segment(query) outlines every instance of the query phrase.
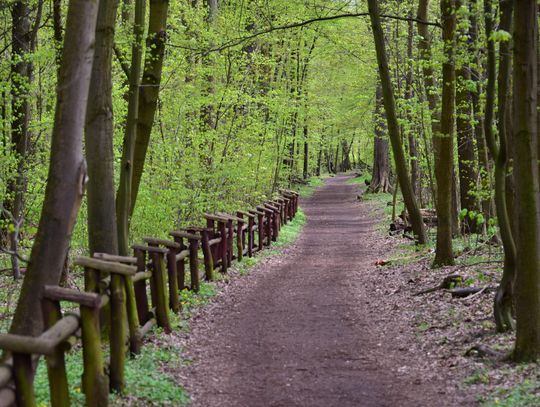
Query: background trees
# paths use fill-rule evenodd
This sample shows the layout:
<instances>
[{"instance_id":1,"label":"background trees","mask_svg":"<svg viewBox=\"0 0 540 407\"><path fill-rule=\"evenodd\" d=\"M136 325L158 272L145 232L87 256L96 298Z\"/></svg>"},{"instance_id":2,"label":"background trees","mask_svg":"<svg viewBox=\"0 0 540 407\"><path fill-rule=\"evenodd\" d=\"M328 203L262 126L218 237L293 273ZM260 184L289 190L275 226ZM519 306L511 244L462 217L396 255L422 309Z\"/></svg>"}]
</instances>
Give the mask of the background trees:
<instances>
[{"instance_id":1,"label":"background trees","mask_svg":"<svg viewBox=\"0 0 540 407\"><path fill-rule=\"evenodd\" d=\"M115 1L100 4L88 106L81 79L77 81L76 98L65 101L72 85L64 67L74 51L68 4L60 1L24 0L0 8L3 31L0 64L0 155L0 189L3 205L3 249L17 278L20 260L41 250L46 220L61 191L51 192L56 186L69 187L70 195L61 202L76 209L81 193L72 189L79 156L80 120L85 120L85 151L88 164L88 195L81 204L86 210L70 213L61 227L65 235L52 253L63 253L50 275L59 278L66 255L71 226L76 225L69 243L72 254L93 251L127 254L130 242L148 234L160 236L172 225L194 224L206 211L225 211L252 204L281 187L307 180L311 175L369 166L373 168L371 191L399 189L407 211L402 216L410 222L419 243L436 241L434 265L450 265L454 260L453 240L459 233L503 245L505 256L504 276L495 301L496 324L501 331L513 328L512 307L515 291L519 359L536 358L536 322L523 325L525 309L537 309L537 237L538 197L536 105L536 5L520 2L511 27L513 2L488 0L369 2L369 8L344 2L256 1L123 2L121 13ZM426 232L420 208L436 208L438 229ZM23 292L28 292L34 268L30 262ZM381 78L382 104L376 102L377 77ZM59 142L68 128L70 133L69 143ZM66 124L64 106L74 110ZM82 40L92 43L88 25ZM526 30L521 18L531 13ZM68 157L73 168L63 169Z\"/></svg>"}]
</instances>

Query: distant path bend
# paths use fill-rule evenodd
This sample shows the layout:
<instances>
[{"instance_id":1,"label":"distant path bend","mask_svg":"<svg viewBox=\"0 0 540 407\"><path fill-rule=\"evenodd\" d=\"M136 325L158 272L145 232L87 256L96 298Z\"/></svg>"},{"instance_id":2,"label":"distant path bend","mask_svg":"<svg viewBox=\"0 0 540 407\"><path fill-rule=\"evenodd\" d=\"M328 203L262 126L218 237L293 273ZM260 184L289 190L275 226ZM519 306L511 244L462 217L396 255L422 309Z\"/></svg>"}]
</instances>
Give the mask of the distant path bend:
<instances>
[{"instance_id":1,"label":"distant path bend","mask_svg":"<svg viewBox=\"0 0 540 407\"><path fill-rule=\"evenodd\" d=\"M375 237L382 238L374 231L375 219L370 205L356 201L359 186L346 183L350 176L337 176L326 181L311 198L301 200L301 205L307 216L307 223L297 242L281 256L264 263L237 284L233 284L203 315L195 319L187 345L187 353L194 363L183 373L195 407L276 407L421 406L444 405L437 393L436 384L425 383L419 378L399 374L397 368L415 362L398 351L394 338L380 337L367 300L370 295L362 281L375 271L374 262L382 253Z\"/></svg>"}]
</instances>

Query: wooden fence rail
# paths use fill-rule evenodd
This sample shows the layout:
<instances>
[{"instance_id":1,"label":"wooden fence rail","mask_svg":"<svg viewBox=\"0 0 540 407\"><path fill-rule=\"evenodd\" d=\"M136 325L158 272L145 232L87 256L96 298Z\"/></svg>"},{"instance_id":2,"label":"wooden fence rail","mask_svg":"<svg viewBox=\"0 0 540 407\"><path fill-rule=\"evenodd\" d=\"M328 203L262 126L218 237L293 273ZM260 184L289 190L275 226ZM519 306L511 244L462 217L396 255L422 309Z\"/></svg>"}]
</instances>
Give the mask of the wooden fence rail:
<instances>
[{"instance_id":1,"label":"wooden fence rail","mask_svg":"<svg viewBox=\"0 0 540 407\"><path fill-rule=\"evenodd\" d=\"M247 212L205 214L206 227L190 227L170 232L171 240L144 237L143 243L133 245L133 258L96 252L93 257L78 257L73 264L84 268L84 292L55 286L44 286L41 297L45 331L38 337L4 334L0 335L0 348L12 356L0 365L0 407L36 407L33 381L35 368L41 356L45 357L47 367L52 407L70 407L65 355L80 339L83 356L84 371L81 379L87 407L107 406L109 391L123 392L125 384L124 372L127 354L139 354L144 336L156 325L166 332L171 332L170 314L182 311L178 292L185 289L199 292L201 280L213 281L216 272L225 273L234 260L241 261L245 255L250 257L276 241L282 225L293 219L298 209L298 193L280 189L281 197L266 202ZM69 302L78 305L77 311L62 311L61 302ZM109 348L109 361L105 360L102 341L103 337Z\"/></svg>"}]
</instances>

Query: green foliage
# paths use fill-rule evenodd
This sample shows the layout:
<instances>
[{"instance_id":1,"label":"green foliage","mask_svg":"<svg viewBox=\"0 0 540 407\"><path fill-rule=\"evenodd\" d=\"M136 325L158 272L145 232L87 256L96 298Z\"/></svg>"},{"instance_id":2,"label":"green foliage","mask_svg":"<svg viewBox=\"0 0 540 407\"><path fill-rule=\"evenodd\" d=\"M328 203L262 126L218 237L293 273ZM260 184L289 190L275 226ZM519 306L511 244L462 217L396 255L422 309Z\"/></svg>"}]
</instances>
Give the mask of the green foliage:
<instances>
[{"instance_id":1,"label":"green foliage","mask_svg":"<svg viewBox=\"0 0 540 407\"><path fill-rule=\"evenodd\" d=\"M488 407L493 407L497 406L506 407L527 407L540 405L540 381L536 378L530 378L532 379L527 379L510 389L502 389L496 392L494 396L490 397L489 400L483 402L481 406Z\"/></svg>"}]
</instances>

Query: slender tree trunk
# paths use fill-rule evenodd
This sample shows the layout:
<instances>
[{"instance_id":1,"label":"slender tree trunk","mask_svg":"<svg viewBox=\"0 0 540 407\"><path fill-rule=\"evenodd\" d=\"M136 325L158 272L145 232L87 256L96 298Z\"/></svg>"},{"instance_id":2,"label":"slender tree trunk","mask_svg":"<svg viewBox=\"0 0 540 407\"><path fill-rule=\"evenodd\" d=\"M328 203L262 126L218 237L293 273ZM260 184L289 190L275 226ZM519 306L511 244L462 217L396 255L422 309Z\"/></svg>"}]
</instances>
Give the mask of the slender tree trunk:
<instances>
[{"instance_id":1,"label":"slender tree trunk","mask_svg":"<svg viewBox=\"0 0 540 407\"><path fill-rule=\"evenodd\" d=\"M120 182L117 194L116 209L117 218L118 250L120 255L128 255L129 249L129 220L131 212L131 197L134 154L137 131L137 127L139 103L139 89L142 64L145 9L145 0L136 0L135 6L134 39L132 50L132 56L130 78L128 111L124 138L122 158L120 170Z\"/></svg>"},{"instance_id":2,"label":"slender tree trunk","mask_svg":"<svg viewBox=\"0 0 540 407\"><path fill-rule=\"evenodd\" d=\"M468 52L466 46L457 48L463 50L459 57L462 61L462 65L456 68L456 125L458 157L459 183L460 188L459 191L461 209L465 209L469 211L475 211L479 209L475 195L478 175L476 171L475 162L476 162L473 124L473 114L471 96L468 86L471 80ZM462 233L471 233L476 232L476 222L467 216L463 219L462 228ZM460 38L466 37L466 33L462 28L460 31Z\"/></svg>"},{"instance_id":3,"label":"slender tree trunk","mask_svg":"<svg viewBox=\"0 0 540 407\"><path fill-rule=\"evenodd\" d=\"M11 89L12 110L11 141L16 156L17 168L17 176L8 182L6 192L7 199L4 203L4 208L9 214L8 222L15 227L9 232L10 250L16 253L18 248L18 233L23 221L24 199L26 188L26 161L29 139L30 104L28 88L31 84L33 73L33 65L29 55L32 51L32 31L30 23L30 9L27 1L18 1L13 3L11 11L12 21L12 59L11 76L12 80ZM14 278L18 279L20 275L17 255L12 255L12 271Z\"/></svg>"},{"instance_id":4,"label":"slender tree trunk","mask_svg":"<svg viewBox=\"0 0 540 407\"><path fill-rule=\"evenodd\" d=\"M113 124L112 77L112 60L115 26L118 4L118 0L103 1L99 3L98 20L96 30L96 41L89 96L85 130L85 143L89 177L87 199L89 247L90 253L99 252L118 254L118 239L116 225L113 138L114 133Z\"/></svg>"},{"instance_id":5,"label":"slender tree trunk","mask_svg":"<svg viewBox=\"0 0 540 407\"><path fill-rule=\"evenodd\" d=\"M537 63L538 41L537 6L536 0L515 0L514 5L514 27L513 31L514 47L514 78L513 83L514 115L514 143L515 153L514 168L516 184L516 208L518 215L518 231L516 242L517 249L516 264L516 337L514 357L517 361L528 361L537 360L540 354L540 214L537 142Z\"/></svg>"},{"instance_id":6,"label":"slender tree trunk","mask_svg":"<svg viewBox=\"0 0 540 407\"><path fill-rule=\"evenodd\" d=\"M421 200L420 175L420 170L416 136L411 127L408 132L408 137L409 157L411 173L411 181L415 195ZM406 99L410 101L414 98L413 83L414 72L413 63L413 50L414 26L412 19L408 24L407 53L407 64L406 87ZM411 126L413 126L413 116L410 106L407 110L407 118ZM412 18L412 13L410 13L408 17Z\"/></svg>"},{"instance_id":7,"label":"slender tree trunk","mask_svg":"<svg viewBox=\"0 0 540 407\"><path fill-rule=\"evenodd\" d=\"M500 42L499 61L498 92L498 119L499 147L491 133L492 138L486 140L492 154L495 158L495 197L497 218L504 250L504 264L503 275L494 299L494 315L498 332L504 332L514 328L514 323L512 315L513 295L515 276L516 248L511 225L509 212L507 206L507 198L506 187L507 175L509 124L508 115L511 100L510 93L511 52L509 42ZM513 5L511 0L500 0L500 29L511 33L511 28Z\"/></svg>"},{"instance_id":8,"label":"slender tree trunk","mask_svg":"<svg viewBox=\"0 0 540 407\"><path fill-rule=\"evenodd\" d=\"M86 181L86 167L82 152L82 142L87 100L93 59L95 30L98 7L98 0L70 0L66 21L66 36L69 40L64 43L60 80L57 90L57 105L52 137L51 154L48 178L40 220L27 271L24 278L21 293L10 331L17 334L36 335L42 332L41 304L39 300L44 285L54 285L58 284L68 249L70 239L84 192Z\"/></svg>"},{"instance_id":9,"label":"slender tree trunk","mask_svg":"<svg viewBox=\"0 0 540 407\"><path fill-rule=\"evenodd\" d=\"M454 263L452 245L452 192L454 119L455 87L454 48L454 41L456 22L454 0L441 0L441 13L443 24L443 32L442 37L444 44L444 56L442 82L443 82L440 133L434 133L435 152L435 173L437 184L437 200L436 204L437 214L437 237L435 257L433 264L435 266L450 265Z\"/></svg>"},{"instance_id":10,"label":"slender tree trunk","mask_svg":"<svg viewBox=\"0 0 540 407\"><path fill-rule=\"evenodd\" d=\"M404 151L401 142L395 103L384 40L384 35L382 29L378 4L377 0L368 0L368 4L376 51L383 94L383 98L387 121L389 135L392 147L396 168L397 175L407 211L410 215L413 231L419 243L422 244L426 242L426 236L423 221L409 177Z\"/></svg>"},{"instance_id":11,"label":"slender tree trunk","mask_svg":"<svg viewBox=\"0 0 540 407\"><path fill-rule=\"evenodd\" d=\"M303 164L303 179L306 180L309 176L309 148L308 135L308 131L309 131L307 123L305 123L304 126L304 143L303 148L304 146L303 159L304 157Z\"/></svg>"},{"instance_id":12,"label":"slender tree trunk","mask_svg":"<svg viewBox=\"0 0 540 407\"><path fill-rule=\"evenodd\" d=\"M167 20L169 0L150 0L148 36L146 42L146 46L147 54L145 58L144 70L140 89L136 140L134 154L133 175L131 197L131 214L133 212L136 202L144 167L145 160L155 116L159 94L165 50Z\"/></svg>"}]
</instances>

